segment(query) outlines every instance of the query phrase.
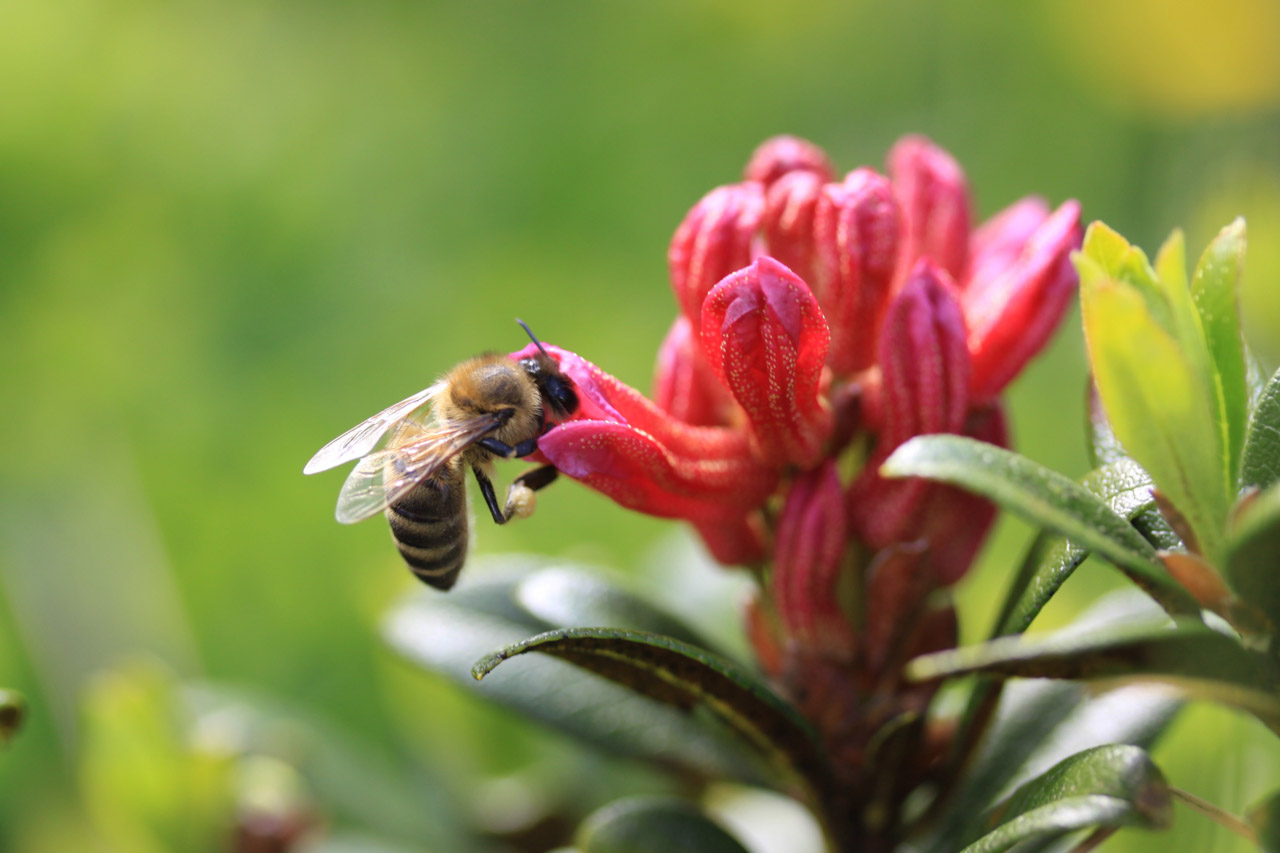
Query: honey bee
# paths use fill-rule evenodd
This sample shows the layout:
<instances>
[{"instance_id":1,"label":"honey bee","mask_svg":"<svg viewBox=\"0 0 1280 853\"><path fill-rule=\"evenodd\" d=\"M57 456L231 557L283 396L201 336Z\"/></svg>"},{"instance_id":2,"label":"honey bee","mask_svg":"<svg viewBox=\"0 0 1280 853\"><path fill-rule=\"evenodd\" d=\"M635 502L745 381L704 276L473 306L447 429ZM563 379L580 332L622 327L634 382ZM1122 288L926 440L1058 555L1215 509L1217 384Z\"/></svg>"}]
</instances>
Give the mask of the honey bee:
<instances>
[{"instance_id":1,"label":"honey bee","mask_svg":"<svg viewBox=\"0 0 1280 853\"><path fill-rule=\"evenodd\" d=\"M468 530L465 471L472 469L489 511L497 525L532 512L534 492L555 481L558 472L550 464L529 470L511 483L505 505L500 508L490 476L492 459L524 457L536 451L538 438L555 424L578 409L577 391L523 321L517 320L538 348L540 354L517 361L498 353L487 353L462 362L429 387L385 409L326 444L304 467L304 475L326 470L356 458L360 460L343 485L335 513L338 522L351 524L384 512L401 556L420 581L445 591L454 585L467 556Z\"/></svg>"}]
</instances>

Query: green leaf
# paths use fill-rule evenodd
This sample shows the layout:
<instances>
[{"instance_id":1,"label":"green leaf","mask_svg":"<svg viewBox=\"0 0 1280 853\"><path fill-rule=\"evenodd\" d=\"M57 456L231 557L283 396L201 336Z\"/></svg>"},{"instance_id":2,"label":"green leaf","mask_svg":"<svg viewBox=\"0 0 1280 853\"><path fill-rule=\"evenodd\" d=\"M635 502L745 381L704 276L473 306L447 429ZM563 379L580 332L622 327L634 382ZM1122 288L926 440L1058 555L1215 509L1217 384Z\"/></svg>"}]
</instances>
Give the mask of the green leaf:
<instances>
[{"instance_id":1,"label":"green leaf","mask_svg":"<svg viewBox=\"0 0 1280 853\"><path fill-rule=\"evenodd\" d=\"M21 693L10 689L0 688L0 747L7 745L21 727L26 715L26 702Z\"/></svg>"},{"instance_id":2,"label":"green leaf","mask_svg":"<svg viewBox=\"0 0 1280 853\"><path fill-rule=\"evenodd\" d=\"M1248 821L1258 835L1257 842L1262 853L1280 853L1280 791L1276 791L1262 801L1251 807L1247 813Z\"/></svg>"},{"instance_id":3,"label":"green leaf","mask_svg":"<svg viewBox=\"0 0 1280 853\"><path fill-rule=\"evenodd\" d=\"M1249 411L1244 352L1240 328L1238 296L1246 243L1246 228L1243 218L1239 218L1222 229L1202 255L1192 277L1190 290L1198 315L1209 357L1221 395L1227 432L1229 471L1234 476L1239 461L1244 438L1245 422Z\"/></svg>"},{"instance_id":4,"label":"green leaf","mask_svg":"<svg viewBox=\"0 0 1280 853\"><path fill-rule=\"evenodd\" d=\"M912 660L905 671L910 679L924 680L978 673L1003 677L1047 678L1100 681L1105 683L1154 682L1171 684L1196 697L1207 698L1248 710L1273 729L1280 731L1280 694L1275 666L1263 655L1244 648L1238 641L1195 621L1184 620L1171 627L1139 624L1120 624L1084 631L1067 631L1041 638L1007 637L970 647L933 654Z\"/></svg>"},{"instance_id":5,"label":"green leaf","mask_svg":"<svg viewBox=\"0 0 1280 853\"><path fill-rule=\"evenodd\" d=\"M799 712L753 675L732 662L701 649L659 635L618 629L576 628L550 631L509 645L477 662L472 670L475 678L482 679L505 660L534 651L560 658L652 699L687 711L702 706L781 767L791 771L817 793L825 790L829 769L815 732Z\"/></svg>"},{"instance_id":6,"label":"green leaf","mask_svg":"<svg viewBox=\"0 0 1280 853\"><path fill-rule=\"evenodd\" d=\"M1095 385L1090 378L1086 394L1086 430L1089 440L1087 449L1091 465L1095 468L1118 461L1128 456L1108 421Z\"/></svg>"},{"instance_id":7,"label":"green leaf","mask_svg":"<svg viewBox=\"0 0 1280 853\"><path fill-rule=\"evenodd\" d=\"M696 646L707 647L706 641L680 620L635 594L623 589L604 579L600 572L574 566L553 565L533 573L515 586L514 595L516 603L533 616L550 625L565 627L612 627L646 631L671 637Z\"/></svg>"},{"instance_id":8,"label":"green leaf","mask_svg":"<svg viewBox=\"0 0 1280 853\"><path fill-rule=\"evenodd\" d=\"M1277 371L1266 384L1250 418L1244 442L1239 480L1242 487L1266 488L1280 480L1280 371Z\"/></svg>"},{"instance_id":9,"label":"green leaf","mask_svg":"<svg viewBox=\"0 0 1280 853\"><path fill-rule=\"evenodd\" d=\"M1274 628L1280 627L1280 483L1275 483L1258 495L1243 508L1229 535L1225 565L1225 575L1239 599L1263 613Z\"/></svg>"},{"instance_id":10,"label":"green leaf","mask_svg":"<svg viewBox=\"0 0 1280 853\"><path fill-rule=\"evenodd\" d=\"M1154 481L1190 523L1206 556L1216 559L1234 478L1226 445L1219 395L1209 375L1202 341L1197 347L1185 343L1161 325L1135 290L1116 281L1103 279L1081 291L1086 340L1093 374L1111 426L1126 449L1151 475Z\"/></svg>"},{"instance_id":11,"label":"green leaf","mask_svg":"<svg viewBox=\"0 0 1280 853\"><path fill-rule=\"evenodd\" d=\"M892 477L919 476L955 485L984 496L1037 525L1053 529L1111 561L1172 614L1198 614L1199 607L1156 561L1154 549L1130 524L1085 487L1016 453L965 437L948 435L916 436L899 447L880 468L882 475Z\"/></svg>"},{"instance_id":12,"label":"green leaf","mask_svg":"<svg viewBox=\"0 0 1280 853\"><path fill-rule=\"evenodd\" d=\"M963 853L997 853L1023 841L1056 837L1087 828L1139 826L1151 829L1166 829L1172 821L1172 805L1167 783L1144 749L1129 745L1105 745L1073 755L1021 787L987 816L988 833L964 849Z\"/></svg>"},{"instance_id":13,"label":"green leaf","mask_svg":"<svg viewBox=\"0 0 1280 853\"><path fill-rule=\"evenodd\" d=\"M479 695L606 750L716 777L726 777L767 787L779 784L773 775L733 733L708 718L691 715L656 701L651 701L561 661L544 658L532 659L477 686L471 665L497 643L514 642L545 631L550 626L527 613L514 602L514 588L530 571L546 567L548 560L516 559L524 567L514 572L497 569L512 564L512 559L491 560L488 570L471 572L463 585L445 596L426 589L409 594L392 609L384 622L384 636L395 651L426 669L440 673Z\"/></svg>"},{"instance_id":14,"label":"green leaf","mask_svg":"<svg viewBox=\"0 0 1280 853\"><path fill-rule=\"evenodd\" d=\"M637 797L611 803L589 816L578 831L575 845L583 853L747 853L746 848L718 824L691 803L673 798Z\"/></svg>"}]
</instances>

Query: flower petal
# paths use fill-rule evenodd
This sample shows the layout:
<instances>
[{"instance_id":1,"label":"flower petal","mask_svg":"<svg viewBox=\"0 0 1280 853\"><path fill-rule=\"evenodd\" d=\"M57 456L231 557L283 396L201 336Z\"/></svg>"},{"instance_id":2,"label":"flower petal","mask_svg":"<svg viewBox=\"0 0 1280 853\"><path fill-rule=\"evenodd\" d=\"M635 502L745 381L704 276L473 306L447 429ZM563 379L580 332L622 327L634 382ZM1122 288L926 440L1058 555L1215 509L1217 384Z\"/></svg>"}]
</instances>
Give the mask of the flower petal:
<instances>
[{"instance_id":1,"label":"flower petal","mask_svg":"<svg viewBox=\"0 0 1280 853\"><path fill-rule=\"evenodd\" d=\"M811 171L800 170L787 173L769 186L766 196L765 211L761 222L767 254L789 267L807 282L814 282L817 269L814 240L815 213L825 182L819 175Z\"/></svg>"},{"instance_id":2,"label":"flower petal","mask_svg":"<svg viewBox=\"0 0 1280 853\"><path fill-rule=\"evenodd\" d=\"M726 275L747 265L750 260L752 243L759 226L764 207L763 185L756 181L715 188L695 205L677 229L669 246L668 265L674 292L684 314L696 325L704 298L710 289Z\"/></svg>"},{"instance_id":3,"label":"flower petal","mask_svg":"<svg viewBox=\"0 0 1280 853\"><path fill-rule=\"evenodd\" d=\"M701 338L703 350L714 373L723 382L746 413L763 459L777 467L790 462L807 468L817 461L832 427L832 414L822 395L821 381L829 344L829 331L818 304L806 284L786 267L769 257L761 257L749 266L723 279L708 295L702 310Z\"/></svg>"},{"instance_id":4,"label":"flower petal","mask_svg":"<svg viewBox=\"0 0 1280 853\"><path fill-rule=\"evenodd\" d=\"M1045 344L1059 323L1075 291L1079 279L1070 261L1071 252L1081 245L1080 208L1078 202L1070 201L1063 204L1030 235L1016 255L1006 250L1003 254L1008 261L1002 270L992 261L984 260L982 278L972 277L961 298L969 331L968 346L973 357L972 394L976 400L993 399Z\"/></svg>"},{"instance_id":5,"label":"flower petal","mask_svg":"<svg viewBox=\"0 0 1280 853\"><path fill-rule=\"evenodd\" d=\"M766 540L767 536L765 523L758 509L725 521L695 521L694 525L712 557L721 564L730 566L757 564L767 557Z\"/></svg>"},{"instance_id":6,"label":"flower petal","mask_svg":"<svg viewBox=\"0 0 1280 853\"><path fill-rule=\"evenodd\" d=\"M659 350L653 391L654 403L670 415L688 424L710 426L727 424L730 412L736 405L709 367L699 345L699 340L689 319L681 314L676 319Z\"/></svg>"},{"instance_id":7,"label":"flower petal","mask_svg":"<svg viewBox=\"0 0 1280 853\"><path fill-rule=\"evenodd\" d=\"M981 283L989 281L1003 272L1013 263L1033 234L1050 215L1050 209L1043 199L1033 196L1016 202L993 216L974 232L970 240L969 257L969 268L966 279L961 284L961 291L967 291L973 282Z\"/></svg>"},{"instance_id":8,"label":"flower petal","mask_svg":"<svg viewBox=\"0 0 1280 853\"><path fill-rule=\"evenodd\" d=\"M929 257L958 281L965 275L971 220L968 185L962 169L950 154L923 136L907 136L896 143L888 157L888 170L904 212L906 231L905 268L910 269L918 258Z\"/></svg>"},{"instance_id":9,"label":"flower petal","mask_svg":"<svg viewBox=\"0 0 1280 853\"><path fill-rule=\"evenodd\" d=\"M813 288L831 329L832 344L828 360L836 374L847 374L870 367L875 359L879 329L897 271L901 247L902 215L888 179L865 167L851 172L841 184L826 184L817 203L813 227L813 237L821 271Z\"/></svg>"},{"instance_id":10,"label":"flower petal","mask_svg":"<svg viewBox=\"0 0 1280 853\"><path fill-rule=\"evenodd\" d=\"M813 143L796 136L782 135L765 140L753 153L744 171L744 178L770 185L785 175L798 171L805 171L814 174L822 181L830 180L834 172L825 152Z\"/></svg>"}]
</instances>

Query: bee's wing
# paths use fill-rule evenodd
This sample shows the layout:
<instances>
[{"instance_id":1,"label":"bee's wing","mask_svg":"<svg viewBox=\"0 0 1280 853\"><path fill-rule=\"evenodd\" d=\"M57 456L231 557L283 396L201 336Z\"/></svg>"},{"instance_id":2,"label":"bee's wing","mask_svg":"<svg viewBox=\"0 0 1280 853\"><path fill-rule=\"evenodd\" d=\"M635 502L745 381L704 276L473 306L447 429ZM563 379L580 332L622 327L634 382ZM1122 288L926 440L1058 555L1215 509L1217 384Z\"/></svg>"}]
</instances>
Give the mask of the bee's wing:
<instances>
[{"instance_id":1,"label":"bee's wing","mask_svg":"<svg viewBox=\"0 0 1280 853\"><path fill-rule=\"evenodd\" d=\"M377 447L379 440L390 428L433 399L444 387L444 383L439 382L389 407L340 435L321 448L304 466L303 473L308 475L329 469L348 461L367 455Z\"/></svg>"},{"instance_id":2,"label":"bee's wing","mask_svg":"<svg viewBox=\"0 0 1280 853\"><path fill-rule=\"evenodd\" d=\"M378 514L400 499L416 485L446 464L461 452L501 424L503 418L497 414L449 423L426 431L411 422L401 424L397 440L410 430L421 435L395 447L365 456L348 477L340 493L336 511L336 519L342 523L354 523Z\"/></svg>"}]
</instances>

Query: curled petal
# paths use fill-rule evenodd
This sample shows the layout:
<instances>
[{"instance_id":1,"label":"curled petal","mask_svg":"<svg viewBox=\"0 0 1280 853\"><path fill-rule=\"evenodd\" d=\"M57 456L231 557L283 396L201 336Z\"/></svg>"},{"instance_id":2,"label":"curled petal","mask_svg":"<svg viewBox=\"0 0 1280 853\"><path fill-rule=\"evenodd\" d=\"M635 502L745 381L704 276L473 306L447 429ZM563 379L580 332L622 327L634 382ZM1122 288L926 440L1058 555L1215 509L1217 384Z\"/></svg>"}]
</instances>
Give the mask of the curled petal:
<instances>
[{"instance_id":1,"label":"curled petal","mask_svg":"<svg viewBox=\"0 0 1280 853\"><path fill-rule=\"evenodd\" d=\"M724 565L748 565L760 563L767 555L766 542L767 538L766 525L759 511L754 510L724 522L716 521L694 522L694 526L713 558Z\"/></svg>"},{"instance_id":2,"label":"curled petal","mask_svg":"<svg viewBox=\"0 0 1280 853\"><path fill-rule=\"evenodd\" d=\"M896 143L889 155L888 170L904 212L906 231L905 265L910 268L918 258L929 257L958 281L965 274L971 223L969 192L963 171L950 154L923 136L908 136Z\"/></svg>"},{"instance_id":3,"label":"curled petal","mask_svg":"<svg viewBox=\"0 0 1280 853\"><path fill-rule=\"evenodd\" d=\"M1050 215L1050 209L1043 199L1032 196L1018 201L993 216L974 232L970 241L968 274L964 281L960 282L962 292L967 290L972 282L988 282L1008 268L1023 250L1028 240Z\"/></svg>"},{"instance_id":4,"label":"curled petal","mask_svg":"<svg viewBox=\"0 0 1280 853\"><path fill-rule=\"evenodd\" d=\"M890 305L886 315L879 346L881 375L878 403L874 408L880 427L876 449L862 474L852 484L849 494L850 519L861 538L877 549L915 538L920 513L933 484L917 478L891 481L881 478L877 472L880 463L899 445L915 435L958 431L963 427L968 406L969 362L963 316L945 273L923 259Z\"/></svg>"},{"instance_id":5,"label":"curled petal","mask_svg":"<svg viewBox=\"0 0 1280 853\"><path fill-rule=\"evenodd\" d=\"M954 487L935 484L930 493L927 507L923 514L920 534L930 547L927 557L931 573L942 586L954 584L967 573L988 533L996 515L996 507L990 501ZM1002 447L1009 447L1009 435L1004 411L997 403L971 412L962 434Z\"/></svg>"},{"instance_id":6,"label":"curled petal","mask_svg":"<svg viewBox=\"0 0 1280 853\"><path fill-rule=\"evenodd\" d=\"M677 317L658 353L653 395L655 404L670 415L688 424L710 426L728 423L728 413L735 405L725 389L712 373L700 348L698 338L688 318L682 315Z\"/></svg>"},{"instance_id":7,"label":"curled petal","mask_svg":"<svg viewBox=\"0 0 1280 853\"><path fill-rule=\"evenodd\" d=\"M755 149L744 171L744 178L770 185L783 176L798 171L805 171L814 174L822 181L829 181L834 173L829 160L823 150L812 142L795 136L781 135L768 139Z\"/></svg>"},{"instance_id":8,"label":"curled petal","mask_svg":"<svg viewBox=\"0 0 1280 853\"><path fill-rule=\"evenodd\" d=\"M696 325L703 301L709 290L726 275L747 265L751 257L752 243L759 226L764 207L763 184L754 182L718 187L706 195L694 206L674 234L668 250L668 265L674 292L684 314Z\"/></svg>"},{"instance_id":9,"label":"curled petal","mask_svg":"<svg viewBox=\"0 0 1280 853\"><path fill-rule=\"evenodd\" d=\"M762 225L767 254L789 267L807 282L815 282L816 264L814 239L815 213L824 182L815 172L802 170L787 173L768 187Z\"/></svg>"},{"instance_id":10,"label":"curled petal","mask_svg":"<svg viewBox=\"0 0 1280 853\"><path fill-rule=\"evenodd\" d=\"M1002 255L1006 262L1002 269L992 260L983 262L983 278L972 278L965 289L962 300L969 331L969 346L973 359L972 393L975 399L983 400L993 398L1045 344L1060 321L1074 293L1079 279L1070 261L1070 253L1081 245L1080 206L1074 200L1063 204L1033 231L1016 254L1006 249Z\"/></svg>"},{"instance_id":11,"label":"curled petal","mask_svg":"<svg viewBox=\"0 0 1280 853\"><path fill-rule=\"evenodd\" d=\"M847 558L848 531L843 506L843 495L834 460L827 460L821 467L797 476L788 493L778 523L774 556L773 590L781 618L790 636L805 648L836 659L851 659L854 652L854 629L839 599L838 586Z\"/></svg>"},{"instance_id":12,"label":"curled petal","mask_svg":"<svg viewBox=\"0 0 1280 853\"><path fill-rule=\"evenodd\" d=\"M832 414L821 393L823 368L829 345L829 334L824 317L807 285L786 267L769 257L761 257L745 268L723 279L708 295L702 310L701 338L703 350L712 369L745 412L763 458L776 466L789 462L807 468L817 461L832 427Z\"/></svg>"},{"instance_id":13,"label":"curled petal","mask_svg":"<svg viewBox=\"0 0 1280 853\"><path fill-rule=\"evenodd\" d=\"M821 269L814 290L830 326L832 339L829 362L836 373L847 374L869 367L875 359L879 329L897 270L901 245L902 215L889 181L869 168L852 171L842 183L825 185L814 214L813 237Z\"/></svg>"}]
</instances>

